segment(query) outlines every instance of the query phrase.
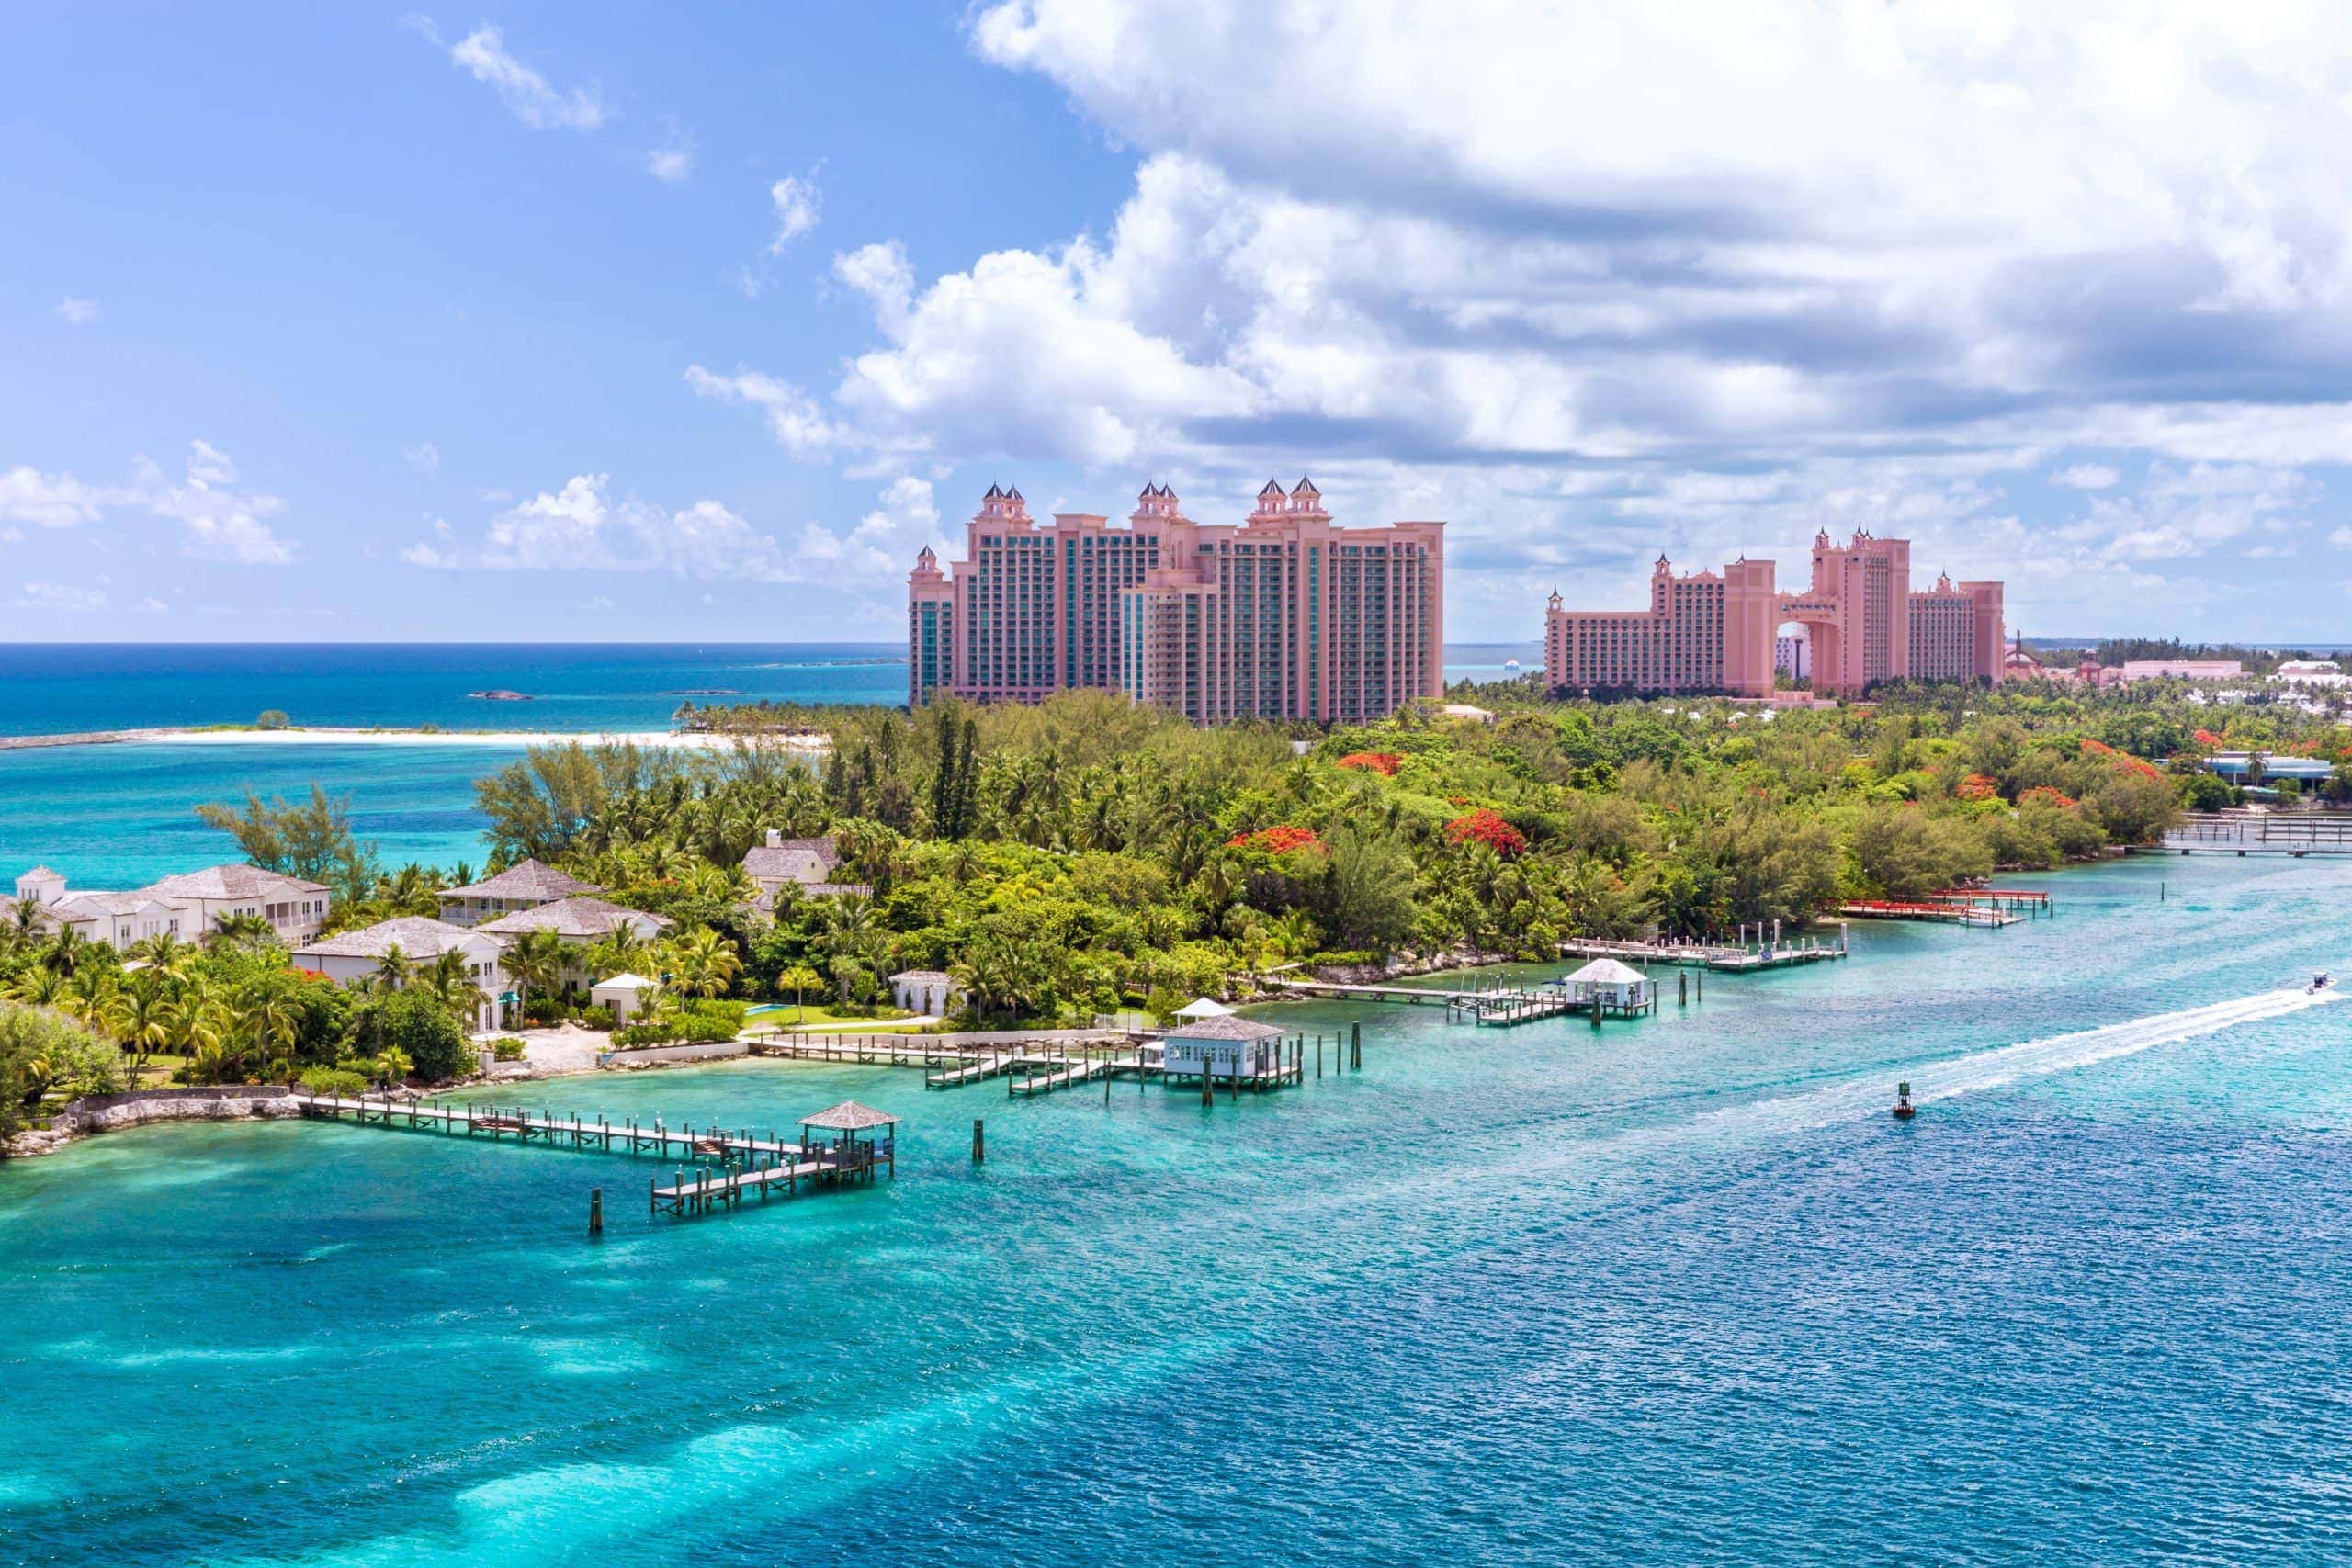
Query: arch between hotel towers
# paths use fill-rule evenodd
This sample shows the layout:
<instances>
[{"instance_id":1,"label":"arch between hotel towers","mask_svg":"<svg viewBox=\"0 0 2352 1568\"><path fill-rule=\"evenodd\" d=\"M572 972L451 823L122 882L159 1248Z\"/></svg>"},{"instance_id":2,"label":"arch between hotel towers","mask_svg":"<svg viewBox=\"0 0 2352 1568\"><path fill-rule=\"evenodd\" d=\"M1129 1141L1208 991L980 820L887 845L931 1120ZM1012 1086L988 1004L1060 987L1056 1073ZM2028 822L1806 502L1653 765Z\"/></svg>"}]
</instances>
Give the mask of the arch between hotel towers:
<instances>
[{"instance_id":1,"label":"arch between hotel towers","mask_svg":"<svg viewBox=\"0 0 2352 1568\"><path fill-rule=\"evenodd\" d=\"M1777 631L1791 624L1804 628L1805 672L1818 694L1851 696L1888 680L1998 682L2004 671L2003 583L1952 581L1940 575L1931 590L1910 590L1910 541L1877 537L1862 530L1839 547L1822 531L1813 544L1810 581L1801 592L1777 592L1772 561L1741 559L1714 571L1677 574L1662 554L1653 568L1649 607L1627 612L1565 609L1557 591L1550 598L1544 623L1547 684L1560 690L1644 694L1716 693L1763 699L1774 693Z\"/></svg>"}]
</instances>

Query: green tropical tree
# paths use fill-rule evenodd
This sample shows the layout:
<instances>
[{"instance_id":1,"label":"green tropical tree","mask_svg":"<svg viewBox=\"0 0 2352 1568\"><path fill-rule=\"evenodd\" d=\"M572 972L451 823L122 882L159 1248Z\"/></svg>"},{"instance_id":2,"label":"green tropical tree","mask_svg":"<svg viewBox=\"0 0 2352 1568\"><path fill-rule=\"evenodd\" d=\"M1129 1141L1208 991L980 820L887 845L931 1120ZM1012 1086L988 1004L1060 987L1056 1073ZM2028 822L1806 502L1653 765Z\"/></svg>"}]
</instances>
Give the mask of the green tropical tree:
<instances>
[{"instance_id":1,"label":"green tropical tree","mask_svg":"<svg viewBox=\"0 0 2352 1568\"><path fill-rule=\"evenodd\" d=\"M726 990L742 968L741 958L734 943L717 931L707 928L698 928L684 934L672 944L673 987L688 996L713 997Z\"/></svg>"},{"instance_id":2,"label":"green tropical tree","mask_svg":"<svg viewBox=\"0 0 2352 1568\"><path fill-rule=\"evenodd\" d=\"M806 962L788 964L778 972L774 982L778 993L789 990L793 994L797 1011L796 1022L805 1021L805 992L823 985L822 977Z\"/></svg>"},{"instance_id":3,"label":"green tropical tree","mask_svg":"<svg viewBox=\"0 0 2352 1568\"><path fill-rule=\"evenodd\" d=\"M374 1066L377 1076L388 1088L402 1083L414 1070L414 1065L410 1056L396 1044L382 1049L374 1059Z\"/></svg>"},{"instance_id":4,"label":"green tropical tree","mask_svg":"<svg viewBox=\"0 0 2352 1568\"><path fill-rule=\"evenodd\" d=\"M563 974L571 956L560 935L552 930L536 930L524 933L501 959L501 965L526 996L536 994L554 995L560 989Z\"/></svg>"}]
</instances>

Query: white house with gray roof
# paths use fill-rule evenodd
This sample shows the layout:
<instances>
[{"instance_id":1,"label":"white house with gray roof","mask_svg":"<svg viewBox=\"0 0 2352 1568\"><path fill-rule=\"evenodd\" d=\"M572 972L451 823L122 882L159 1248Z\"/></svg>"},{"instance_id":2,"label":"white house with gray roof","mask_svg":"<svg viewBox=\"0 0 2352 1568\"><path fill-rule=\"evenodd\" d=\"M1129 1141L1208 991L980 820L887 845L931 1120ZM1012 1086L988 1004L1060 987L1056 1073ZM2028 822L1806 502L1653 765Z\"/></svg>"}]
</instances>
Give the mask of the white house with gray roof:
<instances>
[{"instance_id":1,"label":"white house with gray roof","mask_svg":"<svg viewBox=\"0 0 2352 1568\"><path fill-rule=\"evenodd\" d=\"M513 987L501 964L505 945L499 937L424 917L401 917L315 941L297 949L290 957L297 965L313 971L347 988L373 981L384 958L397 949L412 978L434 966L445 953L463 953L469 976L487 999L477 1009L473 1026L480 1031L501 1027L500 998Z\"/></svg>"},{"instance_id":2,"label":"white house with gray roof","mask_svg":"<svg viewBox=\"0 0 2352 1568\"><path fill-rule=\"evenodd\" d=\"M123 950L157 934L191 942L203 938L225 917L248 916L264 920L280 940L291 947L314 938L327 918L333 896L325 886L235 863L168 876L133 892L73 890L63 876L42 865L17 877L17 897L37 901L42 924L51 930L72 929L81 937Z\"/></svg>"},{"instance_id":3,"label":"white house with gray roof","mask_svg":"<svg viewBox=\"0 0 2352 1568\"><path fill-rule=\"evenodd\" d=\"M565 965L561 986L566 992L584 986L594 979L586 965L585 952L624 928L644 942L654 940L674 924L671 918L630 908L592 897L577 896L481 922L475 930L510 943L533 931L552 931L573 953Z\"/></svg>"},{"instance_id":4,"label":"white house with gray roof","mask_svg":"<svg viewBox=\"0 0 2352 1568\"><path fill-rule=\"evenodd\" d=\"M836 839L831 835L787 840L776 829L768 829L763 843L746 852L741 866L757 890L753 907L763 913L772 913L779 891L787 884L795 885L802 897L821 897L844 894L871 894L871 886L832 880L841 860Z\"/></svg>"},{"instance_id":5,"label":"white house with gray roof","mask_svg":"<svg viewBox=\"0 0 2352 1568\"><path fill-rule=\"evenodd\" d=\"M493 876L470 886L447 890L440 895L441 919L450 924L466 927L575 897L605 892L605 887L581 880L534 859L527 859Z\"/></svg>"}]
</instances>

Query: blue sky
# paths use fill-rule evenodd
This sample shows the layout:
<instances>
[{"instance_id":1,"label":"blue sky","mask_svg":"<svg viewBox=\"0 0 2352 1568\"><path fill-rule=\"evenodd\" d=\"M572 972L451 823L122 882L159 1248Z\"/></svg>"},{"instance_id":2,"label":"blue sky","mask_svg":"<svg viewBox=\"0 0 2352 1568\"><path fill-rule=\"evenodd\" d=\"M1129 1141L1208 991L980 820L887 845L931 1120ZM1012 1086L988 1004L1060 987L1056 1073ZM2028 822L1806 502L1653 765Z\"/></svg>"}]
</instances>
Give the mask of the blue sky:
<instances>
[{"instance_id":1,"label":"blue sky","mask_svg":"<svg viewBox=\"0 0 2352 1568\"><path fill-rule=\"evenodd\" d=\"M1198 519L1236 518L1265 475L1312 473L1342 520L1450 519L1449 635L1533 638L1549 587L1590 606L1629 605L1660 547L1689 566L1770 554L1792 580L1815 527L1912 536L1916 570L2004 578L2028 635L2122 632L2349 641L2345 462L2352 457L2352 225L2334 164L2352 120L2340 7L2110 4L1582 5L992 0L979 5L498 6L485 12L306 6L15 7L0 24L0 639L888 638L899 633L905 565L923 541L954 537L989 481L1017 480L1037 509L1124 513L1145 481L1171 480Z\"/></svg>"}]
</instances>

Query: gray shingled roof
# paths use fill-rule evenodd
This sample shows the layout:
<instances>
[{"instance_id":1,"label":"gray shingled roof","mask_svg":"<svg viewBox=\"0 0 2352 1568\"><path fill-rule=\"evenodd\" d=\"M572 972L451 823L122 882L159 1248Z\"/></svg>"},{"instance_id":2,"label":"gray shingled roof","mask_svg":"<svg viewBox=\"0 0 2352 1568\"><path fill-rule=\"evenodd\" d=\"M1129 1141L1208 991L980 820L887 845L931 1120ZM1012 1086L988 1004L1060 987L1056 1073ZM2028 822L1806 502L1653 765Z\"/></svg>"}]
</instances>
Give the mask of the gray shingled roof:
<instances>
[{"instance_id":1,"label":"gray shingled roof","mask_svg":"<svg viewBox=\"0 0 2352 1568\"><path fill-rule=\"evenodd\" d=\"M141 891L160 898L241 899L275 897L289 894L327 893L326 886L287 876L245 863L230 863L164 877Z\"/></svg>"},{"instance_id":2,"label":"gray shingled roof","mask_svg":"<svg viewBox=\"0 0 2352 1568\"><path fill-rule=\"evenodd\" d=\"M650 921L655 931L668 929L673 922L668 918L632 909L598 898L579 895L527 909L513 912L480 925L477 930L501 936L517 936L533 931L552 930L561 937L592 940L604 938L626 923L636 920Z\"/></svg>"},{"instance_id":3,"label":"gray shingled roof","mask_svg":"<svg viewBox=\"0 0 2352 1568\"><path fill-rule=\"evenodd\" d=\"M1255 1041L1281 1036L1287 1032L1277 1027L1235 1015L1224 1015L1188 1021L1167 1031L1165 1038L1225 1041Z\"/></svg>"},{"instance_id":4,"label":"gray shingled roof","mask_svg":"<svg viewBox=\"0 0 2352 1568\"><path fill-rule=\"evenodd\" d=\"M534 859L528 859L478 884L445 891L440 897L445 900L469 897L479 899L534 899L550 901L581 894L605 892L604 886L583 881Z\"/></svg>"},{"instance_id":5,"label":"gray shingled roof","mask_svg":"<svg viewBox=\"0 0 2352 1568\"><path fill-rule=\"evenodd\" d=\"M822 882L841 862L835 839L829 835L812 838L784 840L775 844L763 844L748 850L741 863L744 872L756 880L787 879L808 884Z\"/></svg>"},{"instance_id":6,"label":"gray shingled roof","mask_svg":"<svg viewBox=\"0 0 2352 1568\"><path fill-rule=\"evenodd\" d=\"M459 947L478 936L476 931L424 917L401 917L320 940L297 950L294 956L379 958L395 946L410 959L433 959Z\"/></svg>"}]
</instances>

